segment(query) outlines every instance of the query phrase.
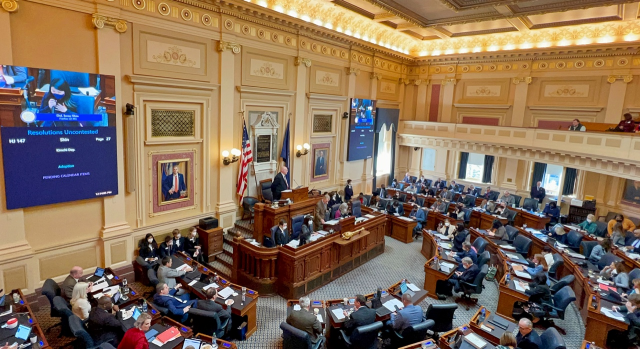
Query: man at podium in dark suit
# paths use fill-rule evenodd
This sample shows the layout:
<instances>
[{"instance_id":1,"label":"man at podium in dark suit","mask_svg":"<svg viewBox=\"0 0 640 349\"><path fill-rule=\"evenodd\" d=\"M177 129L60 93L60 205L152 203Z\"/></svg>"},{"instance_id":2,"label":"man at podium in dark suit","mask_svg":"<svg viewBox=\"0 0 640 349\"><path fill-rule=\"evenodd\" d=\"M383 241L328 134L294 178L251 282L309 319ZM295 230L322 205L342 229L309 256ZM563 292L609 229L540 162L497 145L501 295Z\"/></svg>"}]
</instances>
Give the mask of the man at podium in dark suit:
<instances>
[{"instance_id":1,"label":"man at podium in dark suit","mask_svg":"<svg viewBox=\"0 0 640 349\"><path fill-rule=\"evenodd\" d=\"M288 170L286 166L281 166L280 171L275 177L271 186L272 195L274 200L280 200L282 191L289 189L289 185L286 179L286 177Z\"/></svg>"},{"instance_id":2,"label":"man at podium in dark suit","mask_svg":"<svg viewBox=\"0 0 640 349\"><path fill-rule=\"evenodd\" d=\"M177 165L173 167L173 175L165 177L163 181L162 186L163 195L166 201L178 199L181 197L181 192L186 191L186 186L183 174L179 173L179 168Z\"/></svg>"}]
</instances>

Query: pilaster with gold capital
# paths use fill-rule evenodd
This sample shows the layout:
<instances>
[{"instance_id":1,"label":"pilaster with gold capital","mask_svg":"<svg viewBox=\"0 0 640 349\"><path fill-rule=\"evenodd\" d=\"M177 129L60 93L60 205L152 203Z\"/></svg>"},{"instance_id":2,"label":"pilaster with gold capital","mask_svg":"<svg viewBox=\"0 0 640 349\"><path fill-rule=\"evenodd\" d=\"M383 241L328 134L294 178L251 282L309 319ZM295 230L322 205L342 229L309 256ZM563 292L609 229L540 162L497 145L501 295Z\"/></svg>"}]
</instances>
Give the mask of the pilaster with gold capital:
<instances>
[{"instance_id":1,"label":"pilaster with gold capital","mask_svg":"<svg viewBox=\"0 0 640 349\"><path fill-rule=\"evenodd\" d=\"M233 54L237 54L241 52L241 45L237 43L230 42L224 41L220 41L218 45L218 52L222 52L226 50L230 50Z\"/></svg>"},{"instance_id":2,"label":"pilaster with gold capital","mask_svg":"<svg viewBox=\"0 0 640 349\"><path fill-rule=\"evenodd\" d=\"M128 28L127 22L125 20L116 18L109 17L95 13L92 16L92 22L96 29L102 29L106 26L112 27L119 33L125 33Z\"/></svg>"}]
</instances>

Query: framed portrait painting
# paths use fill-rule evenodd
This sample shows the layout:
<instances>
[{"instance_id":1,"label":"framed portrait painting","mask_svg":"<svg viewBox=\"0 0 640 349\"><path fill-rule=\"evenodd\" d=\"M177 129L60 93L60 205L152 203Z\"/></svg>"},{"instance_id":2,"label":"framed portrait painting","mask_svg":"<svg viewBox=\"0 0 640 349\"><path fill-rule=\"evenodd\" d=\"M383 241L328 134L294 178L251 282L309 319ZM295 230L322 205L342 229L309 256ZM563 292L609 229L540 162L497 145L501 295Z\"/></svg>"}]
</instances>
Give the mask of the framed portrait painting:
<instances>
[{"instance_id":1,"label":"framed portrait painting","mask_svg":"<svg viewBox=\"0 0 640 349\"><path fill-rule=\"evenodd\" d=\"M313 158L311 172L311 182L325 180L329 179L330 150L330 143L321 143L319 144L313 144L311 154L312 152Z\"/></svg>"},{"instance_id":2,"label":"framed portrait painting","mask_svg":"<svg viewBox=\"0 0 640 349\"><path fill-rule=\"evenodd\" d=\"M625 183L624 191L623 192L621 201L624 203L629 204L636 207L640 207L640 181L630 180L632 179L627 179Z\"/></svg>"},{"instance_id":3,"label":"framed portrait painting","mask_svg":"<svg viewBox=\"0 0 640 349\"><path fill-rule=\"evenodd\" d=\"M195 153L191 151L189 152L161 153L150 154L153 168L152 173L153 192L152 209L153 213L163 212L195 206L194 191L194 169L195 165L194 161Z\"/></svg>"}]
</instances>

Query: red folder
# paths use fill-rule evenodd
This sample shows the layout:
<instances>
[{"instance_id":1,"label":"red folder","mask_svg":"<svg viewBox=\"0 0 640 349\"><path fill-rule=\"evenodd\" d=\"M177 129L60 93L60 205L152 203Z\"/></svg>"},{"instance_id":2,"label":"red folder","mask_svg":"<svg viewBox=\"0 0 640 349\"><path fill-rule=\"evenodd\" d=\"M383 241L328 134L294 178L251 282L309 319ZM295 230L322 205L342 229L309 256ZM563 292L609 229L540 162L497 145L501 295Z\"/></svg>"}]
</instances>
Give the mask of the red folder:
<instances>
[{"instance_id":1,"label":"red folder","mask_svg":"<svg viewBox=\"0 0 640 349\"><path fill-rule=\"evenodd\" d=\"M172 326L155 338L163 344L164 344L179 336L180 334L177 328L173 327Z\"/></svg>"}]
</instances>

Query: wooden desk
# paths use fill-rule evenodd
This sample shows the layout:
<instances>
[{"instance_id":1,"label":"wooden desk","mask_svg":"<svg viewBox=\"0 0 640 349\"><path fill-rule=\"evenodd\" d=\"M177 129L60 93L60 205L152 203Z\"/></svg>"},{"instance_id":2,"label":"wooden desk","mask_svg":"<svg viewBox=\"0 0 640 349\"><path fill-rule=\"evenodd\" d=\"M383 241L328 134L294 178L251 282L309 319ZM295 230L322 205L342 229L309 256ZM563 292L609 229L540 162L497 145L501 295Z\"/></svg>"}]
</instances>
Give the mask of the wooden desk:
<instances>
[{"instance_id":1,"label":"wooden desk","mask_svg":"<svg viewBox=\"0 0 640 349\"><path fill-rule=\"evenodd\" d=\"M447 261L447 263L455 264L455 267L451 269L449 273L445 273L440 270L435 269L434 262L435 257L430 259L425 263L424 267L425 275L425 279L423 289L429 292L427 295L433 298L437 298L436 289L436 285L437 281L442 280L447 280L453 275L456 270L458 263L451 261Z\"/></svg>"},{"instance_id":2,"label":"wooden desk","mask_svg":"<svg viewBox=\"0 0 640 349\"><path fill-rule=\"evenodd\" d=\"M517 301L524 302L528 301L529 297L528 295L515 289L514 282L520 280L527 282L527 280L521 279L516 278L512 276L508 284L507 285L506 278L506 273L500 280L499 285L499 298L496 313L501 316L511 321L515 321L512 315L514 305Z\"/></svg>"},{"instance_id":3,"label":"wooden desk","mask_svg":"<svg viewBox=\"0 0 640 349\"><path fill-rule=\"evenodd\" d=\"M191 338L193 335L193 330L189 327L182 324L174 320L167 317L163 317L160 322L152 325L151 328L157 330L159 335L166 330L171 327L177 328L180 333L181 337L172 341L167 343L161 347L149 342L149 349L165 349L169 348L174 349L181 349L185 338Z\"/></svg>"},{"instance_id":4,"label":"wooden desk","mask_svg":"<svg viewBox=\"0 0 640 349\"><path fill-rule=\"evenodd\" d=\"M213 261L216 255L223 252L223 228L220 227L207 230L202 229L196 225L196 229L202 246L202 253L204 258L206 262Z\"/></svg>"},{"instance_id":5,"label":"wooden desk","mask_svg":"<svg viewBox=\"0 0 640 349\"><path fill-rule=\"evenodd\" d=\"M423 256L427 259L431 259L432 258L436 255L438 246L434 236L423 230L422 239L422 243L421 252Z\"/></svg>"},{"instance_id":6,"label":"wooden desk","mask_svg":"<svg viewBox=\"0 0 640 349\"><path fill-rule=\"evenodd\" d=\"M405 243L409 243L413 242L413 229L416 227L417 223L415 220L406 220L409 218L403 217L398 217L390 215L390 220L389 224L390 232L390 236L395 239Z\"/></svg>"},{"instance_id":7,"label":"wooden desk","mask_svg":"<svg viewBox=\"0 0 640 349\"><path fill-rule=\"evenodd\" d=\"M629 327L628 323L611 318L603 314L600 310L603 306L610 309L613 304L604 300L602 300L598 297L596 297L596 304L597 308L589 307L587 319L586 323L585 340L589 342L593 342L598 346L604 348L608 337L609 331L614 330L625 331Z\"/></svg>"},{"instance_id":8,"label":"wooden desk","mask_svg":"<svg viewBox=\"0 0 640 349\"><path fill-rule=\"evenodd\" d=\"M301 188L297 188L290 191L285 191L281 193L281 200L285 200L289 199L294 202L298 202L303 201L308 199L308 187L303 187Z\"/></svg>"},{"instance_id":9,"label":"wooden desk","mask_svg":"<svg viewBox=\"0 0 640 349\"><path fill-rule=\"evenodd\" d=\"M8 320L11 318L17 318L19 323L32 327L32 332L29 337L33 337L35 334L38 338L37 341L41 348L48 349L52 347L50 347L37 319L29 303L21 290L17 289L6 293L5 302L5 307L13 306L12 313L0 317L0 322L4 324ZM10 344L17 342L20 344L28 342L29 340L25 341L15 338L16 329L13 330L5 329L0 333L0 346L7 342ZM17 304L13 300L13 293L17 293L20 298Z\"/></svg>"},{"instance_id":10,"label":"wooden desk","mask_svg":"<svg viewBox=\"0 0 640 349\"><path fill-rule=\"evenodd\" d=\"M510 322L506 330L504 330L487 322L491 321L495 317L500 317L496 314L493 314L488 310L485 307L481 307L474 315L470 320L469 327L477 334L494 345L499 345L500 337L506 332L513 333L518 326L515 322ZM485 309L485 321L479 324L479 319L481 314L482 309ZM481 328L482 323L489 327L494 327L493 331L489 332Z\"/></svg>"},{"instance_id":11,"label":"wooden desk","mask_svg":"<svg viewBox=\"0 0 640 349\"><path fill-rule=\"evenodd\" d=\"M0 88L0 126L7 127L17 127L26 125L20 118L25 102L22 89L17 88Z\"/></svg>"},{"instance_id":12,"label":"wooden desk","mask_svg":"<svg viewBox=\"0 0 640 349\"><path fill-rule=\"evenodd\" d=\"M288 224L289 228L293 226L292 222L292 218L301 215L313 215L314 213L315 206L321 198L311 197L306 200L295 202L290 205L282 206L273 209L270 205L266 205L262 203L256 203L254 207L254 234L253 238L257 241L261 243L263 242L263 236L270 236L270 230L273 226L277 225L280 219L284 219Z\"/></svg>"},{"instance_id":13,"label":"wooden desk","mask_svg":"<svg viewBox=\"0 0 640 349\"><path fill-rule=\"evenodd\" d=\"M230 342L217 338L216 339L216 343L218 344L219 348L226 349L237 349L237 345L234 343ZM211 344L213 340L211 336L206 335L199 333L194 337L197 339L201 340L202 342Z\"/></svg>"},{"instance_id":14,"label":"wooden desk","mask_svg":"<svg viewBox=\"0 0 640 349\"><path fill-rule=\"evenodd\" d=\"M425 344L428 346L434 344L432 345L436 345L431 349L439 349L440 347L436 346L437 342L433 339L426 339L428 340L421 341L416 343L401 347L398 349L419 349L423 347L422 345Z\"/></svg>"},{"instance_id":15,"label":"wooden desk","mask_svg":"<svg viewBox=\"0 0 640 349\"><path fill-rule=\"evenodd\" d=\"M327 326L328 320L326 310L326 305L325 301L321 300L311 300L309 312L314 313L316 308L318 309L318 313L322 318L321 325L323 329ZM287 319L292 312L295 305L299 305L299 299L293 300L287 300L287 309L286 313Z\"/></svg>"},{"instance_id":16,"label":"wooden desk","mask_svg":"<svg viewBox=\"0 0 640 349\"><path fill-rule=\"evenodd\" d=\"M431 211L426 212L427 214L427 220L424 228L428 230L436 230L440 223L444 224L444 220L449 220L450 224L455 225L459 223L464 223L464 220L457 220L453 218L439 212Z\"/></svg>"},{"instance_id":17,"label":"wooden desk","mask_svg":"<svg viewBox=\"0 0 640 349\"><path fill-rule=\"evenodd\" d=\"M510 210L513 210L517 213L514 220L514 226L525 226L533 228L538 230L545 229L546 224L550 222L550 217L546 217L521 209L516 209L510 208Z\"/></svg>"},{"instance_id":18,"label":"wooden desk","mask_svg":"<svg viewBox=\"0 0 640 349\"><path fill-rule=\"evenodd\" d=\"M508 219L501 217L497 217L487 213L475 210L472 210L470 217L469 226L470 227L481 229L489 229L492 227L494 219L499 219L504 226L508 223Z\"/></svg>"}]
</instances>

